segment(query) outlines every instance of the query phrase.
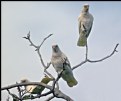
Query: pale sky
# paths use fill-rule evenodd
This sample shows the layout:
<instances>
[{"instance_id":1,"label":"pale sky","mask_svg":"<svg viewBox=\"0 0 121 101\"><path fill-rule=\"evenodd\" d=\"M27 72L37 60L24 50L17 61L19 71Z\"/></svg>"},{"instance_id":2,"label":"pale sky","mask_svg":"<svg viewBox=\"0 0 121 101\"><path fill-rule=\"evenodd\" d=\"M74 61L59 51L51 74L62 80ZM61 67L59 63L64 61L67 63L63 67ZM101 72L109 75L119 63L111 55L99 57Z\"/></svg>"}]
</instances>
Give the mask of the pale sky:
<instances>
[{"instance_id":1,"label":"pale sky","mask_svg":"<svg viewBox=\"0 0 121 101\"><path fill-rule=\"evenodd\" d=\"M34 48L29 46L29 42L21 37L26 36L29 31L31 32L31 38L34 43L38 45L42 42L43 38L52 33L54 34L43 44L41 49L41 53L45 63L50 62L51 54L52 54L52 50L51 46L54 44L58 44L60 48L66 55L69 59L72 67L79 63L85 59L85 48L81 48L76 45L79 36L78 31L78 17L82 8L83 4L88 3L90 6L90 12L94 17L94 21L93 25L92 30L88 38L89 58L93 60L100 59L110 54L113 50L116 44L119 43L119 47L117 48L118 52L108 59L98 63L87 63L76 69L73 73L78 82L78 85L72 88L69 87L63 79L59 79L60 89L69 96L76 101L121 101L121 2L89 2L74 1L62 2L50 2L46 1L46 2L42 1L38 2L30 1L32 2L13 1L15 2L2 1L2 19L1 17L2 25L2 57L2 72L1 76L2 82L2 87L19 82L23 78L27 78L32 81L40 81L43 76L43 68L40 61L38 56ZM8 95L7 91L2 91L2 101L5 101ZM52 66L48 69L56 78L56 73ZM63 101L65 100L55 98L51 101ZM44 101L45 97L40 100ZM14 89L13 92L17 92ZM38 101L36 99L32 101Z\"/></svg>"}]
</instances>

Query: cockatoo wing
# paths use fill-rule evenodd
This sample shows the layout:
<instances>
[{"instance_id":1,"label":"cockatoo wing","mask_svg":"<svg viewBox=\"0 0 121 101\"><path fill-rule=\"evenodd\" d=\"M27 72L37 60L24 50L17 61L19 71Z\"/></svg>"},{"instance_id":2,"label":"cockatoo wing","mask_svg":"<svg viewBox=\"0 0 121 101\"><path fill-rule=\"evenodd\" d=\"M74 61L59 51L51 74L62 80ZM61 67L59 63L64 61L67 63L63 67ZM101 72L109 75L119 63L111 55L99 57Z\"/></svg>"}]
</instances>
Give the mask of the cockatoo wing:
<instances>
[{"instance_id":1,"label":"cockatoo wing","mask_svg":"<svg viewBox=\"0 0 121 101\"><path fill-rule=\"evenodd\" d=\"M71 67L70 63L68 59L64 53L62 53L62 58L61 56L62 60L62 64L68 65L70 69Z\"/></svg>"},{"instance_id":2,"label":"cockatoo wing","mask_svg":"<svg viewBox=\"0 0 121 101\"><path fill-rule=\"evenodd\" d=\"M91 31L93 23L93 19L94 19L92 15L90 14L88 14L88 16L87 23L83 26L86 26L87 34L86 32L86 37L88 37Z\"/></svg>"},{"instance_id":3,"label":"cockatoo wing","mask_svg":"<svg viewBox=\"0 0 121 101\"><path fill-rule=\"evenodd\" d=\"M89 12L87 15L83 15L83 13L79 16L78 20L79 24L78 22L79 32L79 34L82 34L84 31L87 37L88 37L90 32L92 28L93 22L93 17Z\"/></svg>"},{"instance_id":4,"label":"cockatoo wing","mask_svg":"<svg viewBox=\"0 0 121 101\"><path fill-rule=\"evenodd\" d=\"M87 34L86 35L86 39L88 37L92 28L93 23L91 23L90 27Z\"/></svg>"},{"instance_id":5,"label":"cockatoo wing","mask_svg":"<svg viewBox=\"0 0 121 101\"><path fill-rule=\"evenodd\" d=\"M74 87L72 86L77 85L77 82L73 75L73 74L70 63L68 59L64 53L63 52L61 57L62 61L63 67L62 77L67 83L69 87Z\"/></svg>"}]
</instances>

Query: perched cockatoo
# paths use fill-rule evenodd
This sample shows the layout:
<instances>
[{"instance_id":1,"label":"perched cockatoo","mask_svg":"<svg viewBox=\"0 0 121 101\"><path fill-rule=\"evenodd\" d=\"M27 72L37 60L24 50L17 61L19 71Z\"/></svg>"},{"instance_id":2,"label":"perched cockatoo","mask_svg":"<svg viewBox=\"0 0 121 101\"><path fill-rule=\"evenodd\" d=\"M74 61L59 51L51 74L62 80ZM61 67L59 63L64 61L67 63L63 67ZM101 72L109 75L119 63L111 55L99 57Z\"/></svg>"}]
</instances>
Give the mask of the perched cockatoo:
<instances>
[{"instance_id":1,"label":"perched cockatoo","mask_svg":"<svg viewBox=\"0 0 121 101\"><path fill-rule=\"evenodd\" d=\"M83 8L80 15L79 14L78 21L79 26L78 24L79 28L79 38L77 44L79 46L85 46L87 43L87 39L89 35L92 28L94 18L93 17L89 12L89 5L87 4L86 3L83 7Z\"/></svg>"},{"instance_id":2,"label":"perched cockatoo","mask_svg":"<svg viewBox=\"0 0 121 101\"><path fill-rule=\"evenodd\" d=\"M69 87L73 87L73 86L77 85L78 82L77 81L74 77L71 67L70 63L68 59L64 53L62 52L58 46L59 45L52 45L52 55L51 62L53 66L58 74L59 75L62 71L62 73L61 77L66 81Z\"/></svg>"},{"instance_id":3,"label":"perched cockatoo","mask_svg":"<svg viewBox=\"0 0 121 101\"><path fill-rule=\"evenodd\" d=\"M44 86L32 85L27 85L29 86L25 86L25 88L29 93L34 94L41 94L42 92L45 88ZM47 76L46 76L40 81L43 83L48 84L52 79ZM27 79L23 79L22 78L21 83L26 83L31 82Z\"/></svg>"}]
</instances>

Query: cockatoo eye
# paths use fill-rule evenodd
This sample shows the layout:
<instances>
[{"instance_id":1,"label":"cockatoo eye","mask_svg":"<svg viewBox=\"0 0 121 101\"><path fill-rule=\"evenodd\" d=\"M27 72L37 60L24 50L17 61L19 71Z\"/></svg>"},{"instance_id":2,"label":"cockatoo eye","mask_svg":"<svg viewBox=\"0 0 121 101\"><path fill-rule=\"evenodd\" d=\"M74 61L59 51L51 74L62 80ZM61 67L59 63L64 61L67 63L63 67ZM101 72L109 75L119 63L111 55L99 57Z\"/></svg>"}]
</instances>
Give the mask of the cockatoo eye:
<instances>
[{"instance_id":1,"label":"cockatoo eye","mask_svg":"<svg viewBox=\"0 0 121 101\"><path fill-rule=\"evenodd\" d=\"M55 45L55 48L59 47L57 46L59 45Z\"/></svg>"},{"instance_id":2,"label":"cockatoo eye","mask_svg":"<svg viewBox=\"0 0 121 101\"><path fill-rule=\"evenodd\" d=\"M28 80L24 79L20 81L22 82L23 83L24 83Z\"/></svg>"}]
</instances>

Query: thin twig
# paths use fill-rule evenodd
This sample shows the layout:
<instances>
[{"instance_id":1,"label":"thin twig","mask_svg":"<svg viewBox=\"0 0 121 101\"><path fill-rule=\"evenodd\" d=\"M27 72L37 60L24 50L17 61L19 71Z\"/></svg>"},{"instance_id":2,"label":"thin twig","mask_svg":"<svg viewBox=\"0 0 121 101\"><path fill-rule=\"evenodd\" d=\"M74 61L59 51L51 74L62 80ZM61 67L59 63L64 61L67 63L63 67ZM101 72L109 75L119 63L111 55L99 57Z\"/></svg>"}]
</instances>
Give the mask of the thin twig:
<instances>
[{"instance_id":1,"label":"thin twig","mask_svg":"<svg viewBox=\"0 0 121 101\"><path fill-rule=\"evenodd\" d=\"M22 91L22 96L21 94L22 98L25 94L30 93L30 92L25 89L23 90Z\"/></svg>"},{"instance_id":2,"label":"thin twig","mask_svg":"<svg viewBox=\"0 0 121 101\"><path fill-rule=\"evenodd\" d=\"M10 89L5 89L8 91L9 95L11 95L13 99L15 99L20 100L20 99L17 95L13 94L8 90Z\"/></svg>"},{"instance_id":3,"label":"thin twig","mask_svg":"<svg viewBox=\"0 0 121 101\"><path fill-rule=\"evenodd\" d=\"M57 77L53 83L53 84L52 86L54 91L55 85L58 81L62 75L63 71L63 69L60 73L60 75L59 73Z\"/></svg>"},{"instance_id":4,"label":"thin twig","mask_svg":"<svg viewBox=\"0 0 121 101\"><path fill-rule=\"evenodd\" d=\"M73 67L72 66L72 70L73 70L86 63L88 61L86 60L83 61L77 65Z\"/></svg>"},{"instance_id":5,"label":"thin twig","mask_svg":"<svg viewBox=\"0 0 121 101\"><path fill-rule=\"evenodd\" d=\"M52 63L49 63L49 66L47 63L47 67L45 64L42 57L40 52L40 48L43 44L45 41L46 40L51 36L54 34L50 34L46 37L45 37L39 46L37 46L31 41L30 36L30 30L29 33L28 32L27 37L22 37L26 39L31 43L29 44L37 49L34 50L36 50L39 56L41 62L44 68L44 72L48 74L51 78L55 78L46 70L50 65Z\"/></svg>"},{"instance_id":6,"label":"thin twig","mask_svg":"<svg viewBox=\"0 0 121 101\"><path fill-rule=\"evenodd\" d=\"M43 44L45 41L46 40L51 36L54 34L50 34L46 37L45 37L39 46L37 46L34 44L33 43L30 38L30 31L28 36L27 34L28 37L23 37L26 39L28 39L31 44L31 46L34 46L35 47L38 54L41 62L44 68L44 72L48 75L54 80L56 79L47 71L47 70L51 64L51 62L47 63L47 67L45 64L43 60L42 56L40 52L40 48ZM59 86L57 82L56 83L56 84L59 89Z\"/></svg>"},{"instance_id":7,"label":"thin twig","mask_svg":"<svg viewBox=\"0 0 121 101\"><path fill-rule=\"evenodd\" d=\"M119 44L116 44L116 45L112 53L109 55L101 59L97 60L92 60L88 59L88 46L86 44L86 56L85 60L80 63L72 68L72 70L73 70L82 65L86 63L86 62L97 63L95 62L100 62L110 57L116 52L118 51L116 50Z\"/></svg>"},{"instance_id":8,"label":"thin twig","mask_svg":"<svg viewBox=\"0 0 121 101\"><path fill-rule=\"evenodd\" d=\"M44 101L49 101L53 99L55 97L53 95L51 96L47 99Z\"/></svg>"},{"instance_id":9,"label":"thin twig","mask_svg":"<svg viewBox=\"0 0 121 101\"><path fill-rule=\"evenodd\" d=\"M54 34L49 34L48 36L44 38L44 39L41 43L39 47L40 48L43 44L46 39L53 35Z\"/></svg>"},{"instance_id":10,"label":"thin twig","mask_svg":"<svg viewBox=\"0 0 121 101\"><path fill-rule=\"evenodd\" d=\"M27 37L22 37L24 38L28 40L29 40L30 44L30 46L32 46L36 48L37 48L39 47L34 44L33 43L30 38L30 30L29 33L28 32Z\"/></svg>"},{"instance_id":11,"label":"thin twig","mask_svg":"<svg viewBox=\"0 0 121 101\"><path fill-rule=\"evenodd\" d=\"M58 89L55 88L54 92L55 96L54 94L55 97L65 99L67 101L72 101L74 100L62 92Z\"/></svg>"},{"instance_id":12,"label":"thin twig","mask_svg":"<svg viewBox=\"0 0 121 101\"><path fill-rule=\"evenodd\" d=\"M44 68L46 68L46 65L45 65L41 55L38 49L37 52L40 58L40 60Z\"/></svg>"},{"instance_id":13,"label":"thin twig","mask_svg":"<svg viewBox=\"0 0 121 101\"><path fill-rule=\"evenodd\" d=\"M22 101L22 98L20 86L17 86L18 90L19 96L20 101ZM16 84L18 84L17 81Z\"/></svg>"},{"instance_id":14,"label":"thin twig","mask_svg":"<svg viewBox=\"0 0 121 101\"><path fill-rule=\"evenodd\" d=\"M48 92L44 94L39 95L38 97L42 96L46 96L44 95L49 94L53 92L54 95L54 93L55 83L57 85L57 89L59 89L59 85L57 81L59 80L60 76L59 74L58 77L55 79L47 70L49 67L51 63L52 62L48 63L47 62L47 66L45 65L40 52L40 48L43 44L47 38L48 38L53 34L51 34L44 38L40 45L38 46L34 45L31 40L30 38L30 31L28 36L29 36L28 38L26 37L23 38L28 39L31 44L31 46L34 46L35 47L38 54L41 62L44 68L44 72L52 78L53 80L52 90L51 90Z\"/></svg>"},{"instance_id":15,"label":"thin twig","mask_svg":"<svg viewBox=\"0 0 121 101\"><path fill-rule=\"evenodd\" d=\"M116 52L119 52L115 49L117 48L119 44L116 44L116 45L112 53L109 55L101 59L97 60L90 60L88 59L87 61L92 63L96 62L100 62L110 57Z\"/></svg>"},{"instance_id":16,"label":"thin twig","mask_svg":"<svg viewBox=\"0 0 121 101\"><path fill-rule=\"evenodd\" d=\"M89 59L88 58L88 45L86 43L86 59L85 60Z\"/></svg>"}]
</instances>

